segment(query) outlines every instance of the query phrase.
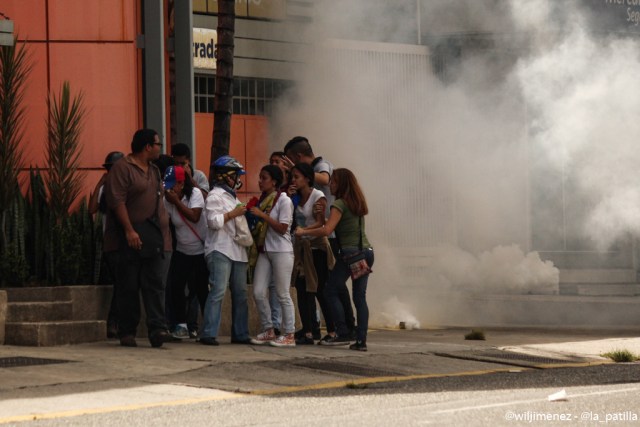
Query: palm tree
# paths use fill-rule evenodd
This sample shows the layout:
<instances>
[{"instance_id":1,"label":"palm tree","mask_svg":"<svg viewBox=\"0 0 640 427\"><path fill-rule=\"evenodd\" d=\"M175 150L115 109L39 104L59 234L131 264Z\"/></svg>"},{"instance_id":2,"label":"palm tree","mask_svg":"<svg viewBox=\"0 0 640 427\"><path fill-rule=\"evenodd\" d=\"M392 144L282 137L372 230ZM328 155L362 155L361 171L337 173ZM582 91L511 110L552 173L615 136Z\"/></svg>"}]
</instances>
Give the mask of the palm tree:
<instances>
[{"instance_id":1,"label":"palm tree","mask_svg":"<svg viewBox=\"0 0 640 427\"><path fill-rule=\"evenodd\" d=\"M79 195L82 188L83 174L79 171L82 148L80 138L83 126L85 112L82 92L72 99L69 82L65 81L58 96L54 94L49 97L48 102L49 111L48 132L48 140L46 153L49 175L47 182L47 188L49 195L49 204L54 217L58 223L68 216L69 210Z\"/></svg>"},{"instance_id":2,"label":"palm tree","mask_svg":"<svg viewBox=\"0 0 640 427\"><path fill-rule=\"evenodd\" d=\"M25 44L18 45L16 37L12 46L0 46L0 254L4 253L8 243L6 233L6 214L11 204L16 198L20 192L18 178L20 169L23 165L23 146L21 142L23 135L23 131L25 108L21 105L23 100L25 87L32 64L30 63Z\"/></svg>"},{"instance_id":3,"label":"palm tree","mask_svg":"<svg viewBox=\"0 0 640 427\"><path fill-rule=\"evenodd\" d=\"M217 47L216 45L217 54L216 80L214 104L214 126L211 150L211 164L218 158L229 153L233 92L234 35L235 31L235 0L218 0ZM214 176L210 167L210 177Z\"/></svg>"}]
</instances>

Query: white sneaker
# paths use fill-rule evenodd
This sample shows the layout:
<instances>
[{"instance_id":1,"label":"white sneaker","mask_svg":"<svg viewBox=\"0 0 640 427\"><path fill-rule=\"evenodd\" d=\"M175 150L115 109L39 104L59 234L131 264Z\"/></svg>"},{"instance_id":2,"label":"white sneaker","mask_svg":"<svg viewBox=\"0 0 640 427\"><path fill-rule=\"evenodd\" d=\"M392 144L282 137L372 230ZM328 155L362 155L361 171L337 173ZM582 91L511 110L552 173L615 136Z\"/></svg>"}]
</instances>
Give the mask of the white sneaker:
<instances>
[{"instance_id":1,"label":"white sneaker","mask_svg":"<svg viewBox=\"0 0 640 427\"><path fill-rule=\"evenodd\" d=\"M256 338L251 338L250 340L251 344L258 345L265 345L272 341L276 338L274 332L273 334L273 330L269 330L261 333L256 336Z\"/></svg>"},{"instance_id":2,"label":"white sneaker","mask_svg":"<svg viewBox=\"0 0 640 427\"><path fill-rule=\"evenodd\" d=\"M289 337L286 335L281 335L276 338L276 339L269 342L269 345L276 347L296 347L295 339L293 336Z\"/></svg>"}]
</instances>

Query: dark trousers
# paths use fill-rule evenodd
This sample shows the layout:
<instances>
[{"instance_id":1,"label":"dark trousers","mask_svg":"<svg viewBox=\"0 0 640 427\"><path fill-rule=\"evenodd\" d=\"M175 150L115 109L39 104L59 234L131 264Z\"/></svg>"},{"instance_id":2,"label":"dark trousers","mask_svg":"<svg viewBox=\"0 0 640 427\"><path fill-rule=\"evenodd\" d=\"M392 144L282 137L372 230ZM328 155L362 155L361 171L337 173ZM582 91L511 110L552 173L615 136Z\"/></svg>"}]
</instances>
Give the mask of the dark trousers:
<instances>
[{"instance_id":1,"label":"dark trousers","mask_svg":"<svg viewBox=\"0 0 640 427\"><path fill-rule=\"evenodd\" d=\"M299 278L296 282L297 300L303 331L310 334L317 326L316 309L316 298L318 301L326 324L327 332L335 332L335 327L329 305L325 296L325 287L328 276L327 259L327 253L321 250L312 250L313 261L317 276L318 284L317 292L308 292L306 289L306 282L303 278Z\"/></svg>"},{"instance_id":2,"label":"dark trousers","mask_svg":"<svg viewBox=\"0 0 640 427\"><path fill-rule=\"evenodd\" d=\"M350 330L347 325L343 305L339 297L346 287L346 282L350 277L350 272L348 267L342 258L336 259L336 264L330 275L326 290L326 295L332 310L336 325L336 331L339 336L347 336ZM369 314L368 305L366 299L366 293L369 274L352 281L353 295L353 300L356 308L357 316L357 340L366 342L368 325ZM366 259L369 266L373 266L374 260L374 253L371 248L365 252ZM344 250L344 255L349 255L358 252L358 248Z\"/></svg>"},{"instance_id":3,"label":"dark trousers","mask_svg":"<svg viewBox=\"0 0 640 427\"><path fill-rule=\"evenodd\" d=\"M204 254L194 255L187 255L178 251L174 251L169 272L170 280L171 303L172 307L173 319L176 324L187 323L187 309L189 302L195 294L202 310L205 305L208 292L208 279L209 273ZM187 287L189 298L185 294L185 287Z\"/></svg>"},{"instance_id":4,"label":"dark trousers","mask_svg":"<svg viewBox=\"0 0 640 427\"><path fill-rule=\"evenodd\" d=\"M337 295L339 299L342 306L342 311L344 315L345 324L350 331L354 331L356 328L354 313L348 288L345 286L337 290ZM331 248L336 259L336 260L343 255L339 253L339 249L336 238L330 238L329 240Z\"/></svg>"},{"instance_id":5,"label":"dark trousers","mask_svg":"<svg viewBox=\"0 0 640 427\"><path fill-rule=\"evenodd\" d=\"M159 330L166 330L165 311L165 293L163 277L164 267L164 254L155 256L151 258L132 258L121 252L118 257L117 278L117 285L118 333L120 337L131 335L135 336L140 319L140 294L144 305L149 336Z\"/></svg>"},{"instance_id":6,"label":"dark trousers","mask_svg":"<svg viewBox=\"0 0 640 427\"><path fill-rule=\"evenodd\" d=\"M116 327L118 323L117 302L117 275L118 255L118 251L112 251L106 252L103 255L105 262L106 267L108 271L109 275L113 280L112 293L112 297L108 314L107 323L109 325L116 325Z\"/></svg>"}]
</instances>

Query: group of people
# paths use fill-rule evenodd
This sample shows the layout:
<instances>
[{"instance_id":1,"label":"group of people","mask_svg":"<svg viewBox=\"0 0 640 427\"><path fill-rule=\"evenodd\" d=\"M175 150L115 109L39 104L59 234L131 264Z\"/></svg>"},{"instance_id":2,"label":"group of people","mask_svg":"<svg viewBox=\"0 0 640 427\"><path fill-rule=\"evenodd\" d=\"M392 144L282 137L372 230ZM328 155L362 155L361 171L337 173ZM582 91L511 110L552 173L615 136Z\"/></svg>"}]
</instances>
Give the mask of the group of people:
<instances>
[{"instance_id":1,"label":"group of people","mask_svg":"<svg viewBox=\"0 0 640 427\"><path fill-rule=\"evenodd\" d=\"M229 287L231 299L231 343L288 347L318 343L322 345L349 345L352 350L366 351L369 313L366 298L368 276L374 261L374 254L365 232L366 200L356 178L350 170L334 167L321 157L315 156L307 138L295 137L286 144L283 151L273 153L257 178L261 195L244 204L237 197L245 170L237 160L227 155L216 159L212 166L211 186L203 173L191 168L189 147L181 143L173 146L171 156L161 155L162 144L156 131L143 128L134 134L129 155L109 153L104 166L108 171L98 184L90 200L90 210L104 213L104 250L107 263L115 278L114 295L108 321L108 334L119 339L122 346L136 346L136 331L140 317L140 294L145 308L149 341L156 348L171 340L196 336L202 345L217 345L225 290ZM260 321L260 332L252 338L249 334L248 276L253 281L253 294ZM295 331L295 310L290 291L294 286L302 328ZM321 338L318 305L322 314L327 333ZM355 317L346 283L351 276ZM204 321L197 332L198 313Z\"/></svg>"}]
</instances>

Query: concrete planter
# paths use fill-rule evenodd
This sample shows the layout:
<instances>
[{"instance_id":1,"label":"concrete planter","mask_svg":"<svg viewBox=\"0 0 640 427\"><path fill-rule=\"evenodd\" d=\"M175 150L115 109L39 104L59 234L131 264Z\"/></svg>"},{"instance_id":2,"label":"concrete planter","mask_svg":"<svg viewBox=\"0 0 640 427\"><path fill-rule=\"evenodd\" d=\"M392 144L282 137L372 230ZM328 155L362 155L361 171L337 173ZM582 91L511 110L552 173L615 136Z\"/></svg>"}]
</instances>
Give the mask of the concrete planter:
<instances>
[{"instance_id":1,"label":"concrete planter","mask_svg":"<svg viewBox=\"0 0 640 427\"><path fill-rule=\"evenodd\" d=\"M7 312L7 295L6 291L0 291L0 345L3 345L5 341L5 328Z\"/></svg>"}]
</instances>

